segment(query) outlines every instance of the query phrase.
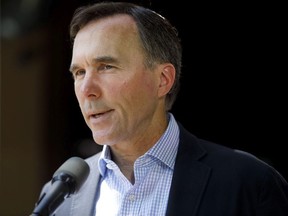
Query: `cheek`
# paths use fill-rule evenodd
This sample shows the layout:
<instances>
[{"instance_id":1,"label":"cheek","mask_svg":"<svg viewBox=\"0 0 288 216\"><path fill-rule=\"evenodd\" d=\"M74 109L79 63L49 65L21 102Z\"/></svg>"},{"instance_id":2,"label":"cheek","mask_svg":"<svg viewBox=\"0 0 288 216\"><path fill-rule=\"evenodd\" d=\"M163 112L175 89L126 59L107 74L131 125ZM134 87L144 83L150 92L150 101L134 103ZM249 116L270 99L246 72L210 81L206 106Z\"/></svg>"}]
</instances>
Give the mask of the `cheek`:
<instances>
[{"instance_id":1,"label":"cheek","mask_svg":"<svg viewBox=\"0 0 288 216\"><path fill-rule=\"evenodd\" d=\"M146 95L150 97L154 97L152 96L157 95L157 85L155 79L152 75L143 75L137 84L138 88L139 91L143 93L142 94ZM153 73L149 71L145 73Z\"/></svg>"},{"instance_id":2,"label":"cheek","mask_svg":"<svg viewBox=\"0 0 288 216\"><path fill-rule=\"evenodd\" d=\"M84 97L81 95L84 95L80 93L80 89L79 86L75 85L74 88L74 92L79 105L82 112L82 108L84 101Z\"/></svg>"},{"instance_id":3,"label":"cheek","mask_svg":"<svg viewBox=\"0 0 288 216\"><path fill-rule=\"evenodd\" d=\"M118 89L118 93L125 97L129 97L128 100L133 100L134 103L143 103L143 105L147 104L149 101L153 100L153 97L157 95L157 91L154 83L155 83L150 77L144 76L140 76L142 77L137 77L132 80L127 81L123 82L120 88L121 90Z\"/></svg>"},{"instance_id":4,"label":"cheek","mask_svg":"<svg viewBox=\"0 0 288 216\"><path fill-rule=\"evenodd\" d=\"M80 94L79 87L79 86L75 84L74 85L74 92L76 97L79 103L80 95L79 92Z\"/></svg>"}]
</instances>

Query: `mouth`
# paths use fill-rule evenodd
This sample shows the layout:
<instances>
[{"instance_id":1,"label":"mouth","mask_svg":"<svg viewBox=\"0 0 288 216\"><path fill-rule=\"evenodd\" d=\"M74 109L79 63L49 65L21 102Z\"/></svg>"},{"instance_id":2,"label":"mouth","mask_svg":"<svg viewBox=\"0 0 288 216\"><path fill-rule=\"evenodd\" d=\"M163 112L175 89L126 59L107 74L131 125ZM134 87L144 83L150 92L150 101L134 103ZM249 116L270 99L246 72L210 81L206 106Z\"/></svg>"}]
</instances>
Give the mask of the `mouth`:
<instances>
[{"instance_id":1,"label":"mouth","mask_svg":"<svg viewBox=\"0 0 288 216\"><path fill-rule=\"evenodd\" d=\"M91 118L96 119L101 117L113 111L111 110L106 111L97 113L89 114L89 118Z\"/></svg>"}]
</instances>

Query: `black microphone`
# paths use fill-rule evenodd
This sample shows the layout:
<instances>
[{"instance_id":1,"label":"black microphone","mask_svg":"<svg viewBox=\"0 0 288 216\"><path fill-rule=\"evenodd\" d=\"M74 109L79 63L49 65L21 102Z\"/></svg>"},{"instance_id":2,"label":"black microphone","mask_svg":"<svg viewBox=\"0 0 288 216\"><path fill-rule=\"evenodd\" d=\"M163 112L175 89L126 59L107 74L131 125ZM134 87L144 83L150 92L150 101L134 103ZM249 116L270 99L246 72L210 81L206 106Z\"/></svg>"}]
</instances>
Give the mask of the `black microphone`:
<instances>
[{"instance_id":1,"label":"black microphone","mask_svg":"<svg viewBox=\"0 0 288 216\"><path fill-rule=\"evenodd\" d=\"M90 170L88 164L82 159L78 157L71 157L54 172L52 180L51 179L52 184L50 188L47 192L42 194L42 195L36 204L32 214L29 216L47 216L55 211L62 202L68 197L78 191L83 184L86 180L89 174Z\"/></svg>"}]
</instances>

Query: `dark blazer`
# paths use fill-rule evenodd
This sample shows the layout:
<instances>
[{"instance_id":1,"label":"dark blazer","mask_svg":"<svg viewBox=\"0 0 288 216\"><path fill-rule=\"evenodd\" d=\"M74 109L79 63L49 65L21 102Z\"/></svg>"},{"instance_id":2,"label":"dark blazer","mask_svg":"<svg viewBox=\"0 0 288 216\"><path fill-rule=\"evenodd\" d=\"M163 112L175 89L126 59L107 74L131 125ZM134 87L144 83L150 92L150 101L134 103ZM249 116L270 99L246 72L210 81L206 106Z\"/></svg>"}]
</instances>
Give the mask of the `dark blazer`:
<instances>
[{"instance_id":1,"label":"dark blazer","mask_svg":"<svg viewBox=\"0 0 288 216\"><path fill-rule=\"evenodd\" d=\"M196 137L179 125L180 129L180 140L170 192L166 215L169 216L288 216L288 185L284 178L272 167L248 153L241 151L228 148ZM66 199L55 212L55 216L94 216L96 187L100 177L98 169L98 163L99 153L87 159L86 160L90 167L90 173L88 178L79 191L79 192ZM47 183L41 193L48 190L50 184Z\"/></svg>"}]
</instances>

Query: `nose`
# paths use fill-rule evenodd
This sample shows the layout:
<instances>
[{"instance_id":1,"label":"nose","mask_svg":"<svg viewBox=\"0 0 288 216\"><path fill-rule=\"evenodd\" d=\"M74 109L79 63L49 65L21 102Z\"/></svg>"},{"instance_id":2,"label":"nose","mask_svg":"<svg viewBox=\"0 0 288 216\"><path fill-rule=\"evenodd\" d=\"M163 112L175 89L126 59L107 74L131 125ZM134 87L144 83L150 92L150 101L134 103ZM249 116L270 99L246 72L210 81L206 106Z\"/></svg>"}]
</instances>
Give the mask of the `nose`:
<instances>
[{"instance_id":1,"label":"nose","mask_svg":"<svg viewBox=\"0 0 288 216\"><path fill-rule=\"evenodd\" d=\"M89 97L99 97L100 93L99 83L96 77L92 74L86 73L86 74L82 81L81 82L80 91L84 96Z\"/></svg>"}]
</instances>

